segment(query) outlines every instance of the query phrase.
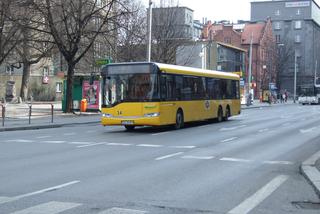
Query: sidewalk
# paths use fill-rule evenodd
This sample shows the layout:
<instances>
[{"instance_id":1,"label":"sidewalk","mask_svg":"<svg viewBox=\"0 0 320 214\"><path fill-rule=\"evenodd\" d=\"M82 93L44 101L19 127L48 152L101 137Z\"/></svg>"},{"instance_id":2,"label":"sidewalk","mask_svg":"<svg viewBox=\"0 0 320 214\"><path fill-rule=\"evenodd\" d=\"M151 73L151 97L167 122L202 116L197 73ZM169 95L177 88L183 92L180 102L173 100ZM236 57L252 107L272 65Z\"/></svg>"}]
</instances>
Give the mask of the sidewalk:
<instances>
[{"instance_id":1,"label":"sidewalk","mask_svg":"<svg viewBox=\"0 0 320 214\"><path fill-rule=\"evenodd\" d=\"M35 129L52 128L60 127L69 125L92 124L99 124L101 116L99 112L88 112L82 113L78 112L65 114L66 113L62 113L61 106L61 102L55 102L51 103L33 103L31 110L30 125L29 122L29 105L25 103L21 104L6 104L5 116L4 125L3 127L2 109L0 105L0 132L4 131L25 130ZM51 108L53 104L53 113Z\"/></svg>"},{"instance_id":2,"label":"sidewalk","mask_svg":"<svg viewBox=\"0 0 320 214\"><path fill-rule=\"evenodd\" d=\"M274 103L270 104L265 102L260 102L260 101L256 99L257 100L254 100L252 104L248 106L245 104L241 104L241 109L249 109L254 108L267 107L278 106L283 105L287 105L294 104L293 101L294 100L288 100L288 102L286 103Z\"/></svg>"},{"instance_id":3,"label":"sidewalk","mask_svg":"<svg viewBox=\"0 0 320 214\"><path fill-rule=\"evenodd\" d=\"M319 151L313 155L301 164L300 170L303 175L313 187L318 196L320 197L320 151Z\"/></svg>"}]
</instances>

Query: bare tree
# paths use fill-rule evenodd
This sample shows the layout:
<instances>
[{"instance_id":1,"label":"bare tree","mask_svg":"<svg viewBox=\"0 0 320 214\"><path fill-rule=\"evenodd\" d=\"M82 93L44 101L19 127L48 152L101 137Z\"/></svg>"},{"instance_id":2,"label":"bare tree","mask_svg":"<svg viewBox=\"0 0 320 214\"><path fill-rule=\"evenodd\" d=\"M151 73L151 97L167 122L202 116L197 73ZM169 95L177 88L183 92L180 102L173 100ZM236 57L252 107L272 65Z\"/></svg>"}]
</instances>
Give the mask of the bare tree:
<instances>
[{"instance_id":1,"label":"bare tree","mask_svg":"<svg viewBox=\"0 0 320 214\"><path fill-rule=\"evenodd\" d=\"M173 64L175 63L176 55L177 48L183 46L186 42L191 40L193 36L188 36L188 31L185 24L185 14L182 12L180 7L176 6L177 7L170 7L158 8L154 9L153 16L153 23L152 34L154 43L152 47L152 60L160 62Z\"/></svg>"},{"instance_id":2,"label":"bare tree","mask_svg":"<svg viewBox=\"0 0 320 214\"><path fill-rule=\"evenodd\" d=\"M19 30L19 26L14 20L14 18L16 10L17 1L15 0L0 0L0 65L1 65L15 47L19 41L19 37L20 35Z\"/></svg>"},{"instance_id":3,"label":"bare tree","mask_svg":"<svg viewBox=\"0 0 320 214\"><path fill-rule=\"evenodd\" d=\"M114 50L117 61L125 62L132 61L141 61L145 59L146 53L146 27L147 29L146 22L146 18L147 16L145 8L142 5L140 1L134 0L132 1L128 0L127 7L130 12L125 15L126 16L121 17L117 23L119 24L117 41L117 45Z\"/></svg>"},{"instance_id":4,"label":"bare tree","mask_svg":"<svg viewBox=\"0 0 320 214\"><path fill-rule=\"evenodd\" d=\"M53 46L52 40L50 35L42 31L44 26L44 19L41 13L37 12L33 7L29 0L21 0L17 5L17 11L15 19L15 22L19 24L19 28L21 33L21 41L16 45L14 53L13 59L20 64L22 64L23 72L20 92L20 96L23 101L27 98L30 79L31 65L39 63L44 57L48 57L48 55Z\"/></svg>"},{"instance_id":5,"label":"bare tree","mask_svg":"<svg viewBox=\"0 0 320 214\"><path fill-rule=\"evenodd\" d=\"M72 112L72 94L74 71L76 65L86 54L94 44L97 38L101 34L107 34L115 30L112 24L118 16L126 12L125 7L120 0L54 0L34 0L33 4L38 11L40 11L45 19L48 26L48 31L42 30L51 34L56 45L66 61L68 66L67 77L66 104L66 112Z\"/></svg>"}]
</instances>

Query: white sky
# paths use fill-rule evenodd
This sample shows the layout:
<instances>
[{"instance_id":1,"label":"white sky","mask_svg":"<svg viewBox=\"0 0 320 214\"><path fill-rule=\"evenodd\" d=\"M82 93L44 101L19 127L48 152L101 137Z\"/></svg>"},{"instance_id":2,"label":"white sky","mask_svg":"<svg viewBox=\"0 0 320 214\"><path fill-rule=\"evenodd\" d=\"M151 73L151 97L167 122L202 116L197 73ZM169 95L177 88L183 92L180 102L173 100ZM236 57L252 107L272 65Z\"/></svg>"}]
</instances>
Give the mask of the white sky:
<instances>
[{"instance_id":1,"label":"white sky","mask_svg":"<svg viewBox=\"0 0 320 214\"><path fill-rule=\"evenodd\" d=\"M207 17L208 20L216 21L223 20L228 20L233 22L237 22L237 20L250 20L250 2L255 1L262 1L260 0L174 0L174 2L179 2L179 6L186 6L194 10L194 19L202 20L203 17ZM149 0L140 0L148 7ZM160 5L160 0L153 0L156 5ZM317 3L320 4L320 0L316 0ZM170 0L163 0L166 1L172 1Z\"/></svg>"}]
</instances>

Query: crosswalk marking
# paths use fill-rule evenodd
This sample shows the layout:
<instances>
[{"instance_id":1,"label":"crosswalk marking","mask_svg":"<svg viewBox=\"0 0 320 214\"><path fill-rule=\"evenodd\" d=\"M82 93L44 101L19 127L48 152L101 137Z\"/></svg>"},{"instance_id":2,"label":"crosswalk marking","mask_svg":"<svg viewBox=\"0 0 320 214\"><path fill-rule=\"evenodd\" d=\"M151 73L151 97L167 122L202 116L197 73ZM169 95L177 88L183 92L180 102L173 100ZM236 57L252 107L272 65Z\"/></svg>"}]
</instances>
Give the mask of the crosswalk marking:
<instances>
[{"instance_id":1,"label":"crosswalk marking","mask_svg":"<svg viewBox=\"0 0 320 214\"><path fill-rule=\"evenodd\" d=\"M143 214L147 213L146 211L136 210L130 209L116 208L117 207L106 210L103 211L98 213L99 214Z\"/></svg>"},{"instance_id":2,"label":"crosswalk marking","mask_svg":"<svg viewBox=\"0 0 320 214\"><path fill-rule=\"evenodd\" d=\"M77 180L76 180L74 181L73 181L59 185L51 187L36 191L29 193L24 194L12 197L0 197L0 204L7 203L13 201L14 201L27 197L40 194L47 192L53 191L56 190L72 185L81 182Z\"/></svg>"},{"instance_id":3,"label":"crosswalk marking","mask_svg":"<svg viewBox=\"0 0 320 214\"><path fill-rule=\"evenodd\" d=\"M37 139L50 138L52 136L39 136L35 138L37 138Z\"/></svg>"},{"instance_id":4,"label":"crosswalk marking","mask_svg":"<svg viewBox=\"0 0 320 214\"><path fill-rule=\"evenodd\" d=\"M94 146L99 145L104 145L107 143L102 143L104 142L100 143L94 143L86 145L77 146L77 148L81 148Z\"/></svg>"},{"instance_id":5,"label":"crosswalk marking","mask_svg":"<svg viewBox=\"0 0 320 214\"><path fill-rule=\"evenodd\" d=\"M218 160L224 161L239 162L252 162L253 160L242 159L236 158L228 158L224 157L226 158L222 158Z\"/></svg>"},{"instance_id":6,"label":"crosswalk marking","mask_svg":"<svg viewBox=\"0 0 320 214\"><path fill-rule=\"evenodd\" d=\"M93 143L95 142L75 142L71 141L73 142L68 142L68 144L82 145L94 144Z\"/></svg>"},{"instance_id":7,"label":"crosswalk marking","mask_svg":"<svg viewBox=\"0 0 320 214\"><path fill-rule=\"evenodd\" d=\"M192 149L197 147L195 146L169 146L169 148L175 148L188 149Z\"/></svg>"},{"instance_id":8,"label":"crosswalk marking","mask_svg":"<svg viewBox=\"0 0 320 214\"><path fill-rule=\"evenodd\" d=\"M149 144L139 144L136 146L141 147L151 147L156 148L163 147L163 145L159 145Z\"/></svg>"},{"instance_id":9,"label":"crosswalk marking","mask_svg":"<svg viewBox=\"0 0 320 214\"><path fill-rule=\"evenodd\" d=\"M31 140L19 139L15 139L13 140L8 140L5 142L12 142L25 143L31 143L36 141Z\"/></svg>"},{"instance_id":10,"label":"crosswalk marking","mask_svg":"<svg viewBox=\"0 0 320 214\"><path fill-rule=\"evenodd\" d=\"M283 175L279 175L272 180L264 186L251 196L245 200L237 206L228 212L228 214L246 214L248 213L257 206L268 197L278 188L289 178L289 176Z\"/></svg>"},{"instance_id":11,"label":"crosswalk marking","mask_svg":"<svg viewBox=\"0 0 320 214\"><path fill-rule=\"evenodd\" d=\"M80 206L82 204L74 203L68 203L64 202L50 201L52 202L45 203L31 207L12 213L13 214L57 214L70 209Z\"/></svg>"}]
</instances>

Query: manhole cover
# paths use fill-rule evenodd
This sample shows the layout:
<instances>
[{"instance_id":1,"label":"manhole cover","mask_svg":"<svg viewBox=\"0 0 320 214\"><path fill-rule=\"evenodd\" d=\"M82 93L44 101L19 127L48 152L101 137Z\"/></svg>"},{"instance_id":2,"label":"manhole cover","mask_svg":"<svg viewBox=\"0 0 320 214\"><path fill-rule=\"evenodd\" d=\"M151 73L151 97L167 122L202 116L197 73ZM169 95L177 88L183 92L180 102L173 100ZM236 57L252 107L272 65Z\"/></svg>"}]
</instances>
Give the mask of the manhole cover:
<instances>
[{"instance_id":1,"label":"manhole cover","mask_svg":"<svg viewBox=\"0 0 320 214\"><path fill-rule=\"evenodd\" d=\"M320 210L320 203L318 202L312 202L307 201L303 202L292 202L292 204L298 208L303 209L318 210Z\"/></svg>"}]
</instances>

